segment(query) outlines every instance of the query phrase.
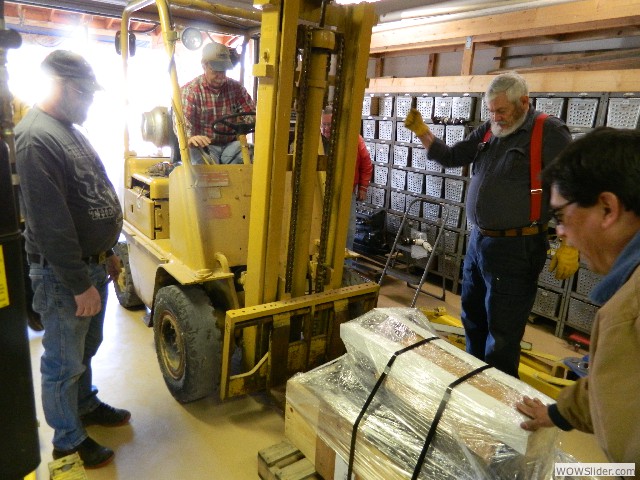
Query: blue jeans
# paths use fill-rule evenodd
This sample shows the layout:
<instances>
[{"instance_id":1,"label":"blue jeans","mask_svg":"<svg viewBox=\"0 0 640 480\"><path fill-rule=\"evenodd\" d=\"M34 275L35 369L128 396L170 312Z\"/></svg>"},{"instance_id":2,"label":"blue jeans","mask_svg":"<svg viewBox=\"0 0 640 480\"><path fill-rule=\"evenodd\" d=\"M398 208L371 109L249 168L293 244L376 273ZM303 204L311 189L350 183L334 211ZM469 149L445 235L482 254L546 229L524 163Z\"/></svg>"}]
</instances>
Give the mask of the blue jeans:
<instances>
[{"instance_id":1,"label":"blue jeans","mask_svg":"<svg viewBox=\"0 0 640 480\"><path fill-rule=\"evenodd\" d=\"M534 303L537 291L537 279L545 263L548 244L546 234L517 237L493 237L483 236L477 229L473 227L464 261L461 298L462 312L462 320L465 330L467 352L506 373L518 378L518 368L520 356L520 345L529 315Z\"/></svg>"},{"instance_id":2,"label":"blue jeans","mask_svg":"<svg viewBox=\"0 0 640 480\"><path fill-rule=\"evenodd\" d=\"M44 352L41 359L42 402L46 421L54 430L53 444L56 449L67 450L74 448L87 438L87 433L81 422L80 417L96 408L100 402L97 397L97 390L92 384L92 374L91 361L103 340L103 325L108 293L106 269L104 265L86 265L93 284L99 291L102 301L102 310L94 317L79 317L75 315L76 305L73 293L60 282L49 265L31 264L30 275L34 292L33 309L40 314L45 328L43 339Z\"/></svg>"},{"instance_id":3,"label":"blue jeans","mask_svg":"<svg viewBox=\"0 0 640 480\"><path fill-rule=\"evenodd\" d=\"M242 152L240 142L236 140L224 145L208 145L207 149L211 158L218 164L243 164ZM205 164L201 151L198 148L190 147L190 155L192 164Z\"/></svg>"}]
</instances>

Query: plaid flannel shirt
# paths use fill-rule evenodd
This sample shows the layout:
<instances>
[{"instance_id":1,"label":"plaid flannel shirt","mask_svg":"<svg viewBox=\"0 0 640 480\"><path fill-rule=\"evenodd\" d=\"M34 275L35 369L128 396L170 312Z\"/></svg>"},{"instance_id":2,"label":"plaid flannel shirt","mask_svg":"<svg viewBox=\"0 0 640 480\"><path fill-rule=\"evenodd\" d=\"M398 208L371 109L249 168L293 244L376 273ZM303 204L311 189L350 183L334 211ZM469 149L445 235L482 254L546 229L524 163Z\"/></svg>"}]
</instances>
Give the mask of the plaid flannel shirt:
<instances>
[{"instance_id":1,"label":"plaid flannel shirt","mask_svg":"<svg viewBox=\"0 0 640 480\"><path fill-rule=\"evenodd\" d=\"M235 113L255 111L255 104L245 88L236 80L228 78L217 93L206 81L204 73L189 82L182 87L182 103L185 122L185 129L187 138L197 135L205 135L210 138L213 145L224 145L236 139L235 135L222 135L213 132L213 122L223 116ZM226 130L233 134L232 129L222 126L218 126L218 130Z\"/></svg>"}]
</instances>

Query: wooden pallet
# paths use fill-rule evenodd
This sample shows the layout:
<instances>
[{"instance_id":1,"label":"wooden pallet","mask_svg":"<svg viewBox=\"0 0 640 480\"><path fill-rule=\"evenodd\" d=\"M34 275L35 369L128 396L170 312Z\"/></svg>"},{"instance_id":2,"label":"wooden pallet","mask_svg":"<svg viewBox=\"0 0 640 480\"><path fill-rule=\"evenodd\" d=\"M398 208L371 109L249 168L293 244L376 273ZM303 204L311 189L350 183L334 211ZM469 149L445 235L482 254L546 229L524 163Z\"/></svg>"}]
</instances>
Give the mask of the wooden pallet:
<instances>
[{"instance_id":1,"label":"wooden pallet","mask_svg":"<svg viewBox=\"0 0 640 480\"><path fill-rule=\"evenodd\" d=\"M310 480L314 479L321 480L323 478L316 473L314 465L295 447L286 441L279 443L258 452L258 471L259 477L263 480Z\"/></svg>"}]
</instances>

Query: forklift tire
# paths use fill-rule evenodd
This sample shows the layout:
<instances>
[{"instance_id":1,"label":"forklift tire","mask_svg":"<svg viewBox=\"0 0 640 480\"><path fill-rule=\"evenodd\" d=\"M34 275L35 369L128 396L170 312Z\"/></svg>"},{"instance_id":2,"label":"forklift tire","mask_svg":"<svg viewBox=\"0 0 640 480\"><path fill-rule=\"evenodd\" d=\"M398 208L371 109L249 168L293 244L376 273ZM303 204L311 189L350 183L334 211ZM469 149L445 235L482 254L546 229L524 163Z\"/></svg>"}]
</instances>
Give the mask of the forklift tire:
<instances>
[{"instance_id":1,"label":"forklift tire","mask_svg":"<svg viewBox=\"0 0 640 480\"><path fill-rule=\"evenodd\" d=\"M131 272L128 254L128 247L126 242L118 242L114 247L114 252L120 258L121 268L120 274L117 281L114 284L114 289L119 302L121 306L127 309L135 309L144 306L143 302L136 294L132 277Z\"/></svg>"},{"instance_id":2,"label":"forklift tire","mask_svg":"<svg viewBox=\"0 0 640 480\"><path fill-rule=\"evenodd\" d=\"M159 365L168 389L176 400L181 403L188 403L218 393L220 384L221 352L221 332L216 324L215 311L205 291L198 287L184 287L172 285L161 288L157 293L154 305L153 322L155 344Z\"/></svg>"}]
</instances>

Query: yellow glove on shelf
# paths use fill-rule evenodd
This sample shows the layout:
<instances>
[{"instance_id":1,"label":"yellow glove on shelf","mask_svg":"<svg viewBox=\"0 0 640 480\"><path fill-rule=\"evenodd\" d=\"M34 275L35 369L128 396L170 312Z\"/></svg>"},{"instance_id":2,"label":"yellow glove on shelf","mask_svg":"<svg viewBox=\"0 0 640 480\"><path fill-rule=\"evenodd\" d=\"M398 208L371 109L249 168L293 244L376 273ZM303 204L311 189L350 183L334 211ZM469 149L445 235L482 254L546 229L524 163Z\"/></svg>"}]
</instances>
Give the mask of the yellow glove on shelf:
<instances>
[{"instance_id":1,"label":"yellow glove on shelf","mask_svg":"<svg viewBox=\"0 0 640 480\"><path fill-rule=\"evenodd\" d=\"M404 123L406 128L412 131L416 136L420 137L426 134L430 131L428 126L424 122L421 113L416 109L412 108L407 115Z\"/></svg>"},{"instance_id":2,"label":"yellow glove on shelf","mask_svg":"<svg viewBox=\"0 0 640 480\"><path fill-rule=\"evenodd\" d=\"M560 245L551 259L549 266L549 272L555 272L555 278L559 280L563 280L571 277L579 268L579 252L576 248L560 243Z\"/></svg>"}]
</instances>

